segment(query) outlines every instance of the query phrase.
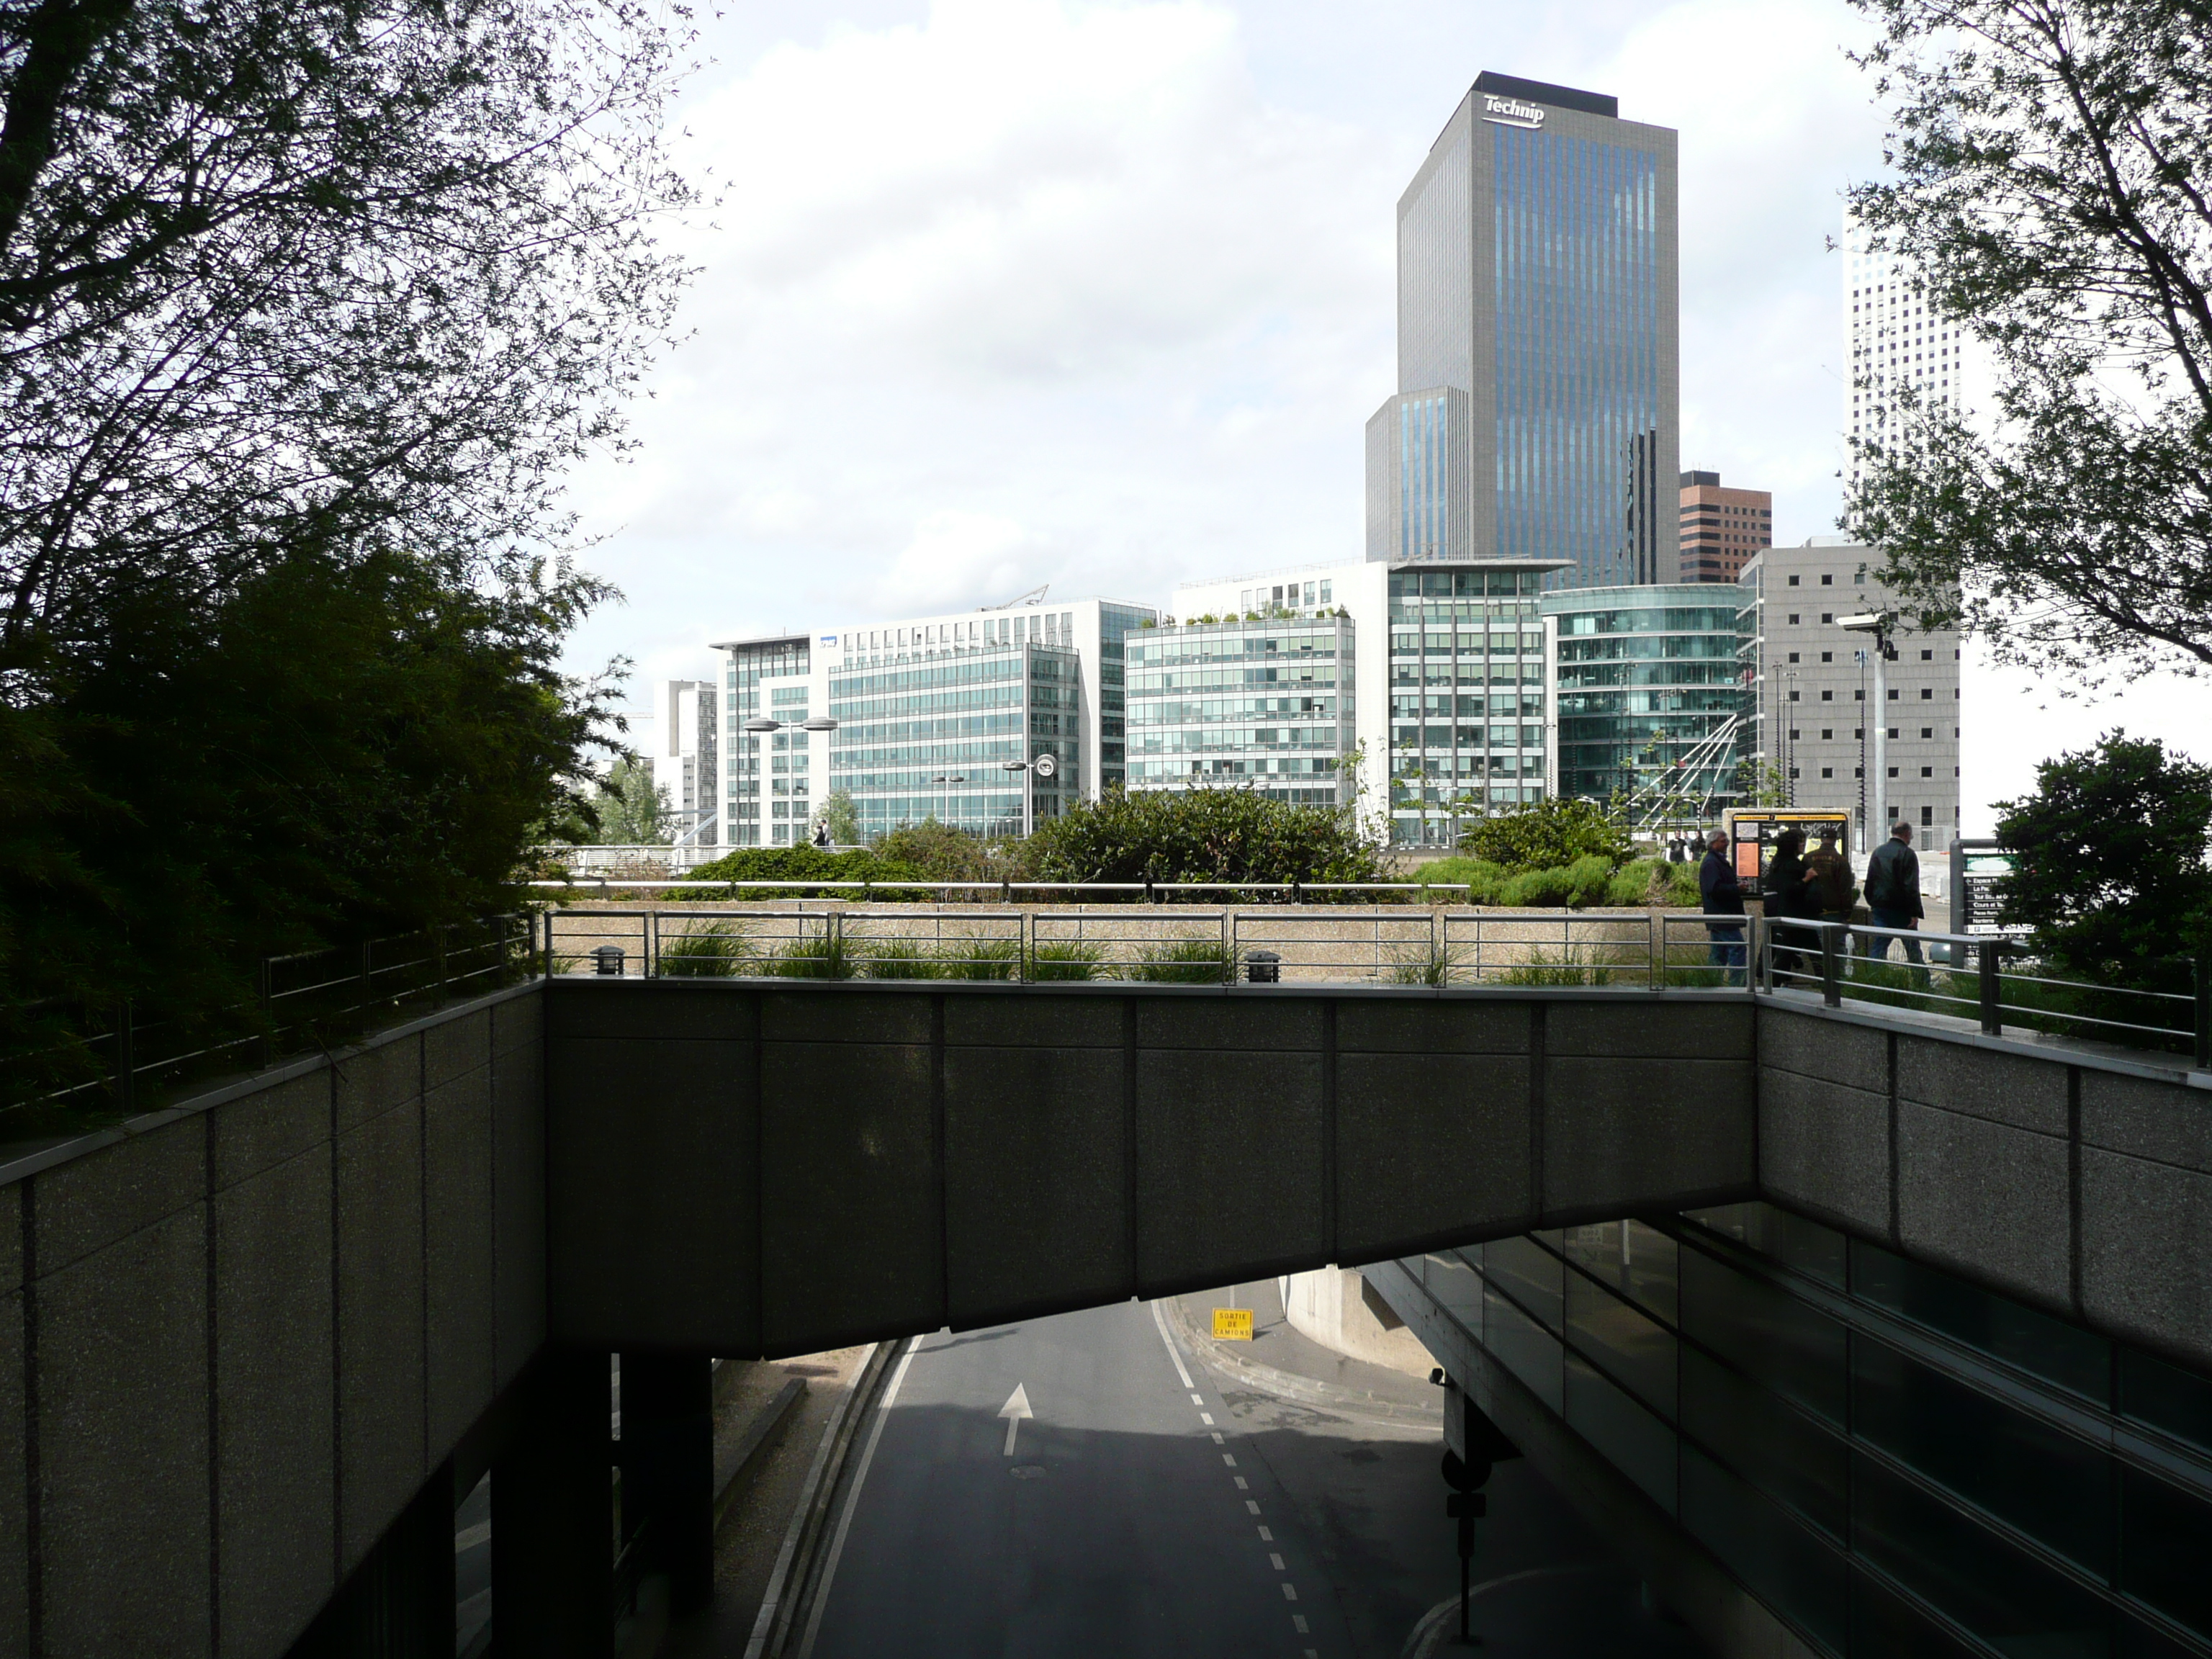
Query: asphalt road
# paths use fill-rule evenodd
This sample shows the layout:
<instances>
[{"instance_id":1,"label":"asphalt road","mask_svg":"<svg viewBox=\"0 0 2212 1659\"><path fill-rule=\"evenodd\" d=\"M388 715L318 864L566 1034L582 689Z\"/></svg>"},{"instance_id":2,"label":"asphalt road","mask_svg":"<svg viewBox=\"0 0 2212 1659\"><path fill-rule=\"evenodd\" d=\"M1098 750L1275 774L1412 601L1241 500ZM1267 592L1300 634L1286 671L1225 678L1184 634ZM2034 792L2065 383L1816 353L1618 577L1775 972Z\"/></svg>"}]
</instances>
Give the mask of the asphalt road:
<instances>
[{"instance_id":1,"label":"asphalt road","mask_svg":"<svg viewBox=\"0 0 2212 1659\"><path fill-rule=\"evenodd\" d=\"M811 1659L877 1659L885 1652L1010 1656L1181 1653L1292 1658L1350 1651L1342 1624L1286 1520L1289 1504L1260 1462L1244 1452L1210 1379L1180 1370L1151 1306L1123 1304L1023 1325L927 1339L909 1358L894 1394L866 1431L874 1443L855 1468L859 1496L847 1506L827 1593L817 1600ZM1033 1416L1002 1417L1018 1387Z\"/></svg>"},{"instance_id":2,"label":"asphalt road","mask_svg":"<svg viewBox=\"0 0 2212 1659\"><path fill-rule=\"evenodd\" d=\"M1439 1607L1458 1584L1432 1427L1362 1419L1356 1410L1276 1400L1216 1377L1187 1351L1171 1351L1153 1308L1139 1303L922 1341L855 1444L830 1571L799 1659L875 1659L884 1653L1060 1659L1110 1654L1396 1659L1401 1653L1450 1651L1420 1635L1450 1629ZM1503 1465L1493 1483L1476 1620L1492 1659L1686 1659L1700 1652L1686 1632L1642 1607L1638 1581L1527 1463ZM1016 1419L1009 1452L1006 1412L1017 1392L1033 1416ZM1271 1349L1298 1340L1281 1332L1254 1357L1284 1360Z\"/></svg>"}]
</instances>

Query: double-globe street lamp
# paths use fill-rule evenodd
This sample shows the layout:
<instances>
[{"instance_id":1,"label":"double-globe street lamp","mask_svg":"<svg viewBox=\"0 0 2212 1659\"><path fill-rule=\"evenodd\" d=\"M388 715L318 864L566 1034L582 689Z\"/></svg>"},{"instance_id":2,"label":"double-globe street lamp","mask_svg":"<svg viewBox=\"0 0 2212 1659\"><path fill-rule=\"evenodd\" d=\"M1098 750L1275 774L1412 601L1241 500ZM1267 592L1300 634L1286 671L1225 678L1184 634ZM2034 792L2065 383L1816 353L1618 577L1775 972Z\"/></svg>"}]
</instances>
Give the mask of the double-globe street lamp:
<instances>
[{"instance_id":1,"label":"double-globe street lamp","mask_svg":"<svg viewBox=\"0 0 2212 1659\"><path fill-rule=\"evenodd\" d=\"M809 732L825 732L836 730L840 723L834 718L824 715L796 721L785 721L763 716L744 721L742 729L754 736L755 777L754 799L761 812L757 821L760 834L759 845L768 846L767 793L764 777L759 766L763 734L787 730L803 730Z\"/></svg>"},{"instance_id":2,"label":"double-globe street lamp","mask_svg":"<svg viewBox=\"0 0 2212 1659\"><path fill-rule=\"evenodd\" d=\"M1050 751L1038 754L1030 760L1011 760L1000 763L1004 770L1024 773L1024 837L1034 832L1034 808L1033 793L1034 780L1042 778L1048 781L1054 776L1058 767L1057 759Z\"/></svg>"},{"instance_id":3,"label":"double-globe street lamp","mask_svg":"<svg viewBox=\"0 0 2212 1659\"><path fill-rule=\"evenodd\" d=\"M967 781L964 774L936 774L930 781L940 787L940 811L939 822L950 825L949 786L962 784Z\"/></svg>"}]
</instances>

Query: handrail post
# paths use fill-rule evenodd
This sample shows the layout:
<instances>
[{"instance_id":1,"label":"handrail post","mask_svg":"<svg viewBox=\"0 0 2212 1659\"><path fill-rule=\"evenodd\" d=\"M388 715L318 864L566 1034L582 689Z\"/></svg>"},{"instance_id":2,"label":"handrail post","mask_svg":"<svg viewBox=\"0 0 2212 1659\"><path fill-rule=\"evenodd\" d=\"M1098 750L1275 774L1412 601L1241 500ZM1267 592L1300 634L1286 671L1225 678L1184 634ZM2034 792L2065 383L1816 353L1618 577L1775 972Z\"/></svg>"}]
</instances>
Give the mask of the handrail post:
<instances>
[{"instance_id":1,"label":"handrail post","mask_svg":"<svg viewBox=\"0 0 2212 1659\"><path fill-rule=\"evenodd\" d=\"M1841 999L1838 954L1838 934L1843 924L1823 922L1820 924L1821 941L1821 970L1823 1000L1826 1007L1840 1007Z\"/></svg>"},{"instance_id":2,"label":"handrail post","mask_svg":"<svg viewBox=\"0 0 2212 1659\"><path fill-rule=\"evenodd\" d=\"M1232 903L1224 907L1220 919L1224 959L1223 967L1223 984L1233 983L1237 977L1236 921L1237 912Z\"/></svg>"},{"instance_id":3,"label":"handrail post","mask_svg":"<svg viewBox=\"0 0 2212 1659\"><path fill-rule=\"evenodd\" d=\"M114 1087L118 1107L127 1112L135 1109L135 1057L133 1035L133 1006L130 999L120 1000L117 1009L114 1050L112 1061Z\"/></svg>"},{"instance_id":4,"label":"handrail post","mask_svg":"<svg viewBox=\"0 0 2212 1659\"><path fill-rule=\"evenodd\" d=\"M1764 945L1765 919L1763 915L1747 915L1746 930L1747 956L1747 989L1754 996L1763 990L1771 994L1771 963Z\"/></svg>"},{"instance_id":5,"label":"handrail post","mask_svg":"<svg viewBox=\"0 0 2212 1659\"><path fill-rule=\"evenodd\" d=\"M648 908L647 921L647 942L645 976L650 978L658 977L660 945L658 908Z\"/></svg>"},{"instance_id":6,"label":"handrail post","mask_svg":"<svg viewBox=\"0 0 2212 1659\"><path fill-rule=\"evenodd\" d=\"M2001 991L1998 966L1999 940L1990 939L1978 942L1977 948L1980 1028L1984 1034L1996 1036L2002 1033Z\"/></svg>"},{"instance_id":7,"label":"handrail post","mask_svg":"<svg viewBox=\"0 0 2212 1659\"><path fill-rule=\"evenodd\" d=\"M2194 1062L2198 1069L2212 1070L2212 949L2200 951L2194 960Z\"/></svg>"}]
</instances>

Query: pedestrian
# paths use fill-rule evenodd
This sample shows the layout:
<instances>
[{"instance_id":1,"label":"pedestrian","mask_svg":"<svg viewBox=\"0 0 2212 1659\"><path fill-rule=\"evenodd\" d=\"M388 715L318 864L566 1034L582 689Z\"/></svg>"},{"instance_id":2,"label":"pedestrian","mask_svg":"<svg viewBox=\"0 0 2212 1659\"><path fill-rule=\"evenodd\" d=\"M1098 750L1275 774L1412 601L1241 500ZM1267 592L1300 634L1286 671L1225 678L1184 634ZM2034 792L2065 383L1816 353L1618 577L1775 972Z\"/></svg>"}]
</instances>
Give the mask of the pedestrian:
<instances>
[{"instance_id":1,"label":"pedestrian","mask_svg":"<svg viewBox=\"0 0 2212 1659\"><path fill-rule=\"evenodd\" d=\"M1900 821L1891 827L1890 839L1870 857L1864 894L1875 927L1915 933L1924 915L1917 855L1911 846L1912 827ZM1919 939L1907 936L1902 939L1905 956L1924 981L1927 970ZM1869 934L1868 954L1877 960L1887 960L1892 939L1889 934Z\"/></svg>"},{"instance_id":2,"label":"pedestrian","mask_svg":"<svg viewBox=\"0 0 2212 1659\"><path fill-rule=\"evenodd\" d=\"M1820 904L1814 884L1817 878L1804 857L1805 837L1802 830L1793 828L1784 830L1776 839L1777 850L1762 878L1765 915L1769 920L1774 973L1786 981L1804 975L1804 951L1812 947L1812 930L1790 924L1818 917Z\"/></svg>"},{"instance_id":3,"label":"pedestrian","mask_svg":"<svg viewBox=\"0 0 2212 1659\"><path fill-rule=\"evenodd\" d=\"M1730 839L1724 830L1714 830L1706 839L1707 850L1698 872L1702 915L1707 918L1732 915L1740 919L1746 915L1741 884L1727 854ZM1740 986L1745 982L1744 922L1720 923L1707 920L1711 961L1715 967L1723 969L1727 984Z\"/></svg>"},{"instance_id":4,"label":"pedestrian","mask_svg":"<svg viewBox=\"0 0 2212 1659\"><path fill-rule=\"evenodd\" d=\"M1850 860L1840 851L1835 831L1823 831L1818 848L1808 860L1811 873L1808 884L1813 902L1808 908L1825 923L1849 924L1857 895ZM1838 936L1838 949L1843 948L1841 936Z\"/></svg>"}]
</instances>

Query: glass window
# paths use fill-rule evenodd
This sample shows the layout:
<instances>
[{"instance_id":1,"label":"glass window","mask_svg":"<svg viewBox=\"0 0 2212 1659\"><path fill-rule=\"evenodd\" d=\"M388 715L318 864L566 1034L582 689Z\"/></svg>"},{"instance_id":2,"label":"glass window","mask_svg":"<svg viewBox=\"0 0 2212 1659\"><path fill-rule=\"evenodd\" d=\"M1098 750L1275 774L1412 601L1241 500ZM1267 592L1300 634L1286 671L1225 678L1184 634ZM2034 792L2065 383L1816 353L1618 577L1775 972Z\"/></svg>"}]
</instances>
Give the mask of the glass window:
<instances>
[{"instance_id":1,"label":"glass window","mask_svg":"<svg viewBox=\"0 0 2212 1659\"><path fill-rule=\"evenodd\" d=\"M1676 1408L1676 1342L1674 1334L1577 1271L1566 1274L1566 1334L1571 1342L1652 1409L1671 1421Z\"/></svg>"},{"instance_id":2,"label":"glass window","mask_svg":"<svg viewBox=\"0 0 2212 1659\"><path fill-rule=\"evenodd\" d=\"M1423 1280L1425 1289L1439 1305L1479 1340L1482 1333L1482 1286L1477 1251L1443 1251L1429 1255L1424 1259Z\"/></svg>"},{"instance_id":3,"label":"glass window","mask_svg":"<svg viewBox=\"0 0 2212 1659\"><path fill-rule=\"evenodd\" d=\"M1842 1289L1845 1284L1846 1251L1843 1235L1822 1224L1758 1200L1685 1212L1689 1219L1814 1278Z\"/></svg>"},{"instance_id":4,"label":"glass window","mask_svg":"<svg viewBox=\"0 0 2212 1659\"><path fill-rule=\"evenodd\" d=\"M2102 1403L2110 1401L2111 1345L2105 1339L1972 1285L1959 1279L1855 1239L1850 1245L1851 1288L1856 1294L2038 1376Z\"/></svg>"},{"instance_id":5,"label":"glass window","mask_svg":"<svg viewBox=\"0 0 2212 1659\"><path fill-rule=\"evenodd\" d=\"M1769 1392L1692 1348L1683 1348L1680 1373L1680 1424L1684 1431L1757 1487L1840 1541L1848 1535L1848 1449L1844 1442Z\"/></svg>"},{"instance_id":6,"label":"glass window","mask_svg":"<svg viewBox=\"0 0 2212 1659\"><path fill-rule=\"evenodd\" d=\"M1493 1285L1486 1290L1484 1320L1484 1346L1556 1413L1563 1415L1562 1348L1557 1339L1537 1325L1515 1304L1499 1294Z\"/></svg>"},{"instance_id":7,"label":"glass window","mask_svg":"<svg viewBox=\"0 0 2212 1659\"><path fill-rule=\"evenodd\" d=\"M1569 1260L1667 1322L1674 1322L1677 1310L1677 1244L1673 1237L1640 1221L1632 1220L1571 1228L1565 1231L1564 1242ZM1480 714L1480 699L1462 699L1479 705L1473 712Z\"/></svg>"},{"instance_id":8,"label":"glass window","mask_svg":"<svg viewBox=\"0 0 2212 1659\"><path fill-rule=\"evenodd\" d=\"M2100 1600L2052 1572L1961 1512L1950 1509L1862 1452L1853 1459L1853 1539L1857 1553L1992 1646L2008 1651L2033 1651L2041 1659L2105 1659L2109 1652L2106 1606Z\"/></svg>"},{"instance_id":9,"label":"glass window","mask_svg":"<svg viewBox=\"0 0 2212 1659\"><path fill-rule=\"evenodd\" d=\"M1842 1326L1780 1290L1722 1262L1698 1249L1685 1248L1681 1254L1681 1329L1746 1374L1838 1425L1843 1424L1847 1381L1844 1333Z\"/></svg>"},{"instance_id":10,"label":"glass window","mask_svg":"<svg viewBox=\"0 0 2212 1659\"><path fill-rule=\"evenodd\" d=\"M2184 1371L2149 1355L2123 1346L2119 1352L2120 1410L2127 1415L2196 1446L2212 1451L2212 1382Z\"/></svg>"},{"instance_id":11,"label":"glass window","mask_svg":"<svg viewBox=\"0 0 2212 1659\"><path fill-rule=\"evenodd\" d=\"M1493 1240L1483 1247L1486 1276L1512 1296L1547 1328L1557 1332L1562 1326L1563 1265L1559 1258L1528 1237Z\"/></svg>"},{"instance_id":12,"label":"glass window","mask_svg":"<svg viewBox=\"0 0 2212 1659\"><path fill-rule=\"evenodd\" d=\"M1687 1445L1680 1450L1680 1517L1684 1526L1749 1586L1754 1595L1834 1650L1842 1651L1844 1638L1846 1569L1841 1555L1824 1547L1770 1500Z\"/></svg>"},{"instance_id":13,"label":"glass window","mask_svg":"<svg viewBox=\"0 0 2212 1659\"><path fill-rule=\"evenodd\" d=\"M1676 1510L1676 1438L1671 1429L1593 1367L1585 1358L1570 1350L1565 1355L1565 1418L1568 1423L1615 1467L1630 1476L1662 1509L1672 1515Z\"/></svg>"},{"instance_id":14,"label":"glass window","mask_svg":"<svg viewBox=\"0 0 2212 1659\"><path fill-rule=\"evenodd\" d=\"M2050 1545L2100 1577L2110 1572L2111 1462L2103 1450L2051 1428L1996 1398L1961 1383L1862 1334L1853 1342L1853 1424L1856 1433L1968 1501Z\"/></svg>"},{"instance_id":15,"label":"glass window","mask_svg":"<svg viewBox=\"0 0 2212 1659\"><path fill-rule=\"evenodd\" d=\"M2212 1639L2212 1561L2207 1559L2207 1540L2212 1539L2212 1510L2203 1498L2137 1469L2121 1469L2122 1589L2202 1635Z\"/></svg>"}]
</instances>

